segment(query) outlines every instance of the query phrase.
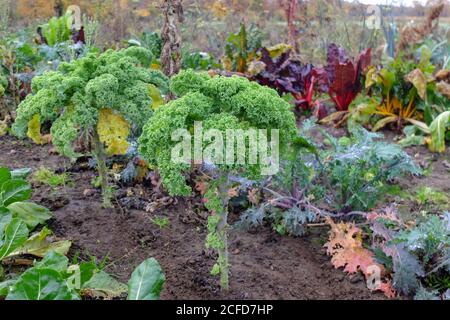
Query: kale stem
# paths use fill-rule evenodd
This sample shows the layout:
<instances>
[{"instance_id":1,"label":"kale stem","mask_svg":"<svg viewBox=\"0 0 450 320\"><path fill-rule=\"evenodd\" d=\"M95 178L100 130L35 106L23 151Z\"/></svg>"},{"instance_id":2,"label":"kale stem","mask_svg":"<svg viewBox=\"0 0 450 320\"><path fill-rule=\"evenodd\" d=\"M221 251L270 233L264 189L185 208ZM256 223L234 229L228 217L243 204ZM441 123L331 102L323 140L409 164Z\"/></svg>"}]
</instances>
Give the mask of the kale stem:
<instances>
[{"instance_id":1,"label":"kale stem","mask_svg":"<svg viewBox=\"0 0 450 320\"><path fill-rule=\"evenodd\" d=\"M220 267L220 286L223 291L229 291L229 265L228 242L228 207L229 201L228 186L229 178L227 174L225 183L220 183L218 187L218 193L221 200L223 209L220 213L220 219L217 226L216 232L222 240L222 244L218 251L219 258L218 259L218 263Z\"/></svg>"},{"instance_id":2,"label":"kale stem","mask_svg":"<svg viewBox=\"0 0 450 320\"><path fill-rule=\"evenodd\" d=\"M100 140L99 136L96 130L93 130L92 138L93 146L93 153L97 161L97 167L100 179L102 192L103 202L103 208L112 208L111 197L111 192L108 183L107 171L106 162L106 156L105 151L103 145Z\"/></svg>"}]
</instances>

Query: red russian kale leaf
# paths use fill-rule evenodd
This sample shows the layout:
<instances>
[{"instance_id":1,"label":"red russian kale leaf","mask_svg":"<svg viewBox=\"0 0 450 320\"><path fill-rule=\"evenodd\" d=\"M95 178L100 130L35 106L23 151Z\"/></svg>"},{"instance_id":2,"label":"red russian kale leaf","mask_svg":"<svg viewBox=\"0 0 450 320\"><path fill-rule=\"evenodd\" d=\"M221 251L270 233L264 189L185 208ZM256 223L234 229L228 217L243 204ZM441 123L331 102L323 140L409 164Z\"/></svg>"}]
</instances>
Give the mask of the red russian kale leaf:
<instances>
[{"instance_id":1,"label":"red russian kale leaf","mask_svg":"<svg viewBox=\"0 0 450 320\"><path fill-rule=\"evenodd\" d=\"M362 52L355 61L347 57L345 50L335 44L331 44L328 49L328 55L327 60L328 64L325 69L327 74L329 84L329 88L328 92L331 98L335 103L338 111L347 111L350 104L356 97L362 88L362 77L364 70L371 64L371 50L370 48Z\"/></svg>"}]
</instances>

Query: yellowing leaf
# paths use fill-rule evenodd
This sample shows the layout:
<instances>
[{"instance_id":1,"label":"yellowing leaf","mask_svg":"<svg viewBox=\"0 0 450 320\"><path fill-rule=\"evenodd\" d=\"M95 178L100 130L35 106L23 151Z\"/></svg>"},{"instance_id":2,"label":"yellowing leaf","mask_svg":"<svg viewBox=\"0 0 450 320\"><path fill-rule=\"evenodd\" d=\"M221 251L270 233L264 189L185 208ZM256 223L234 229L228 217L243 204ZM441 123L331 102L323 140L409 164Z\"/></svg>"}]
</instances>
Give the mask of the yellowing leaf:
<instances>
[{"instance_id":1,"label":"yellowing leaf","mask_svg":"<svg viewBox=\"0 0 450 320\"><path fill-rule=\"evenodd\" d=\"M155 85L151 84L149 84L148 89L149 95L151 98L153 102L151 106L152 109L155 110L165 103L160 91Z\"/></svg>"},{"instance_id":2,"label":"yellowing leaf","mask_svg":"<svg viewBox=\"0 0 450 320\"><path fill-rule=\"evenodd\" d=\"M420 69L416 69L407 75L405 79L409 82L411 82L417 90L418 94L422 100L426 100L426 92L427 80L425 76L421 70Z\"/></svg>"},{"instance_id":3,"label":"yellowing leaf","mask_svg":"<svg viewBox=\"0 0 450 320\"><path fill-rule=\"evenodd\" d=\"M293 47L290 45L285 43L282 43L275 45L267 48L267 49L270 54L271 58L276 58L278 57L289 50L291 50Z\"/></svg>"},{"instance_id":4,"label":"yellowing leaf","mask_svg":"<svg viewBox=\"0 0 450 320\"><path fill-rule=\"evenodd\" d=\"M449 99L450 99L450 84L443 81L440 82L436 84L437 91L441 93L441 94Z\"/></svg>"},{"instance_id":5,"label":"yellowing leaf","mask_svg":"<svg viewBox=\"0 0 450 320\"><path fill-rule=\"evenodd\" d=\"M129 123L120 115L116 114L110 109L103 109L99 111L99 118L97 126L97 131L100 137L100 141L106 145L106 152L110 155L121 155L125 154L128 149L129 145L126 139L129 135L130 127Z\"/></svg>"},{"instance_id":6,"label":"yellowing leaf","mask_svg":"<svg viewBox=\"0 0 450 320\"><path fill-rule=\"evenodd\" d=\"M28 123L28 127L27 136L31 139L37 144L42 145L48 143L49 143L50 138L49 140L48 135L46 137L42 136L41 131L40 117L39 114L37 114L33 116L33 117Z\"/></svg>"}]
</instances>

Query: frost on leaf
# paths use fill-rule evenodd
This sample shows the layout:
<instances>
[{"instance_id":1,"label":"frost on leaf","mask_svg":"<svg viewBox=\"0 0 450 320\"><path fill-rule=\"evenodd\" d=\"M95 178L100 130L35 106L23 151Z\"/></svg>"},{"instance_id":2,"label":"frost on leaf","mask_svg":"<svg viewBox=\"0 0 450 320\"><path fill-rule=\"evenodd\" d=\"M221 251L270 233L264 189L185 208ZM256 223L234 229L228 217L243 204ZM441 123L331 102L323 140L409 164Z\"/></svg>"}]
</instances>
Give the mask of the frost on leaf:
<instances>
[{"instance_id":1,"label":"frost on leaf","mask_svg":"<svg viewBox=\"0 0 450 320\"><path fill-rule=\"evenodd\" d=\"M126 139L128 137L130 130L130 126L128 122L120 115L116 114L110 109L101 109L99 112L99 120L97 126L97 131L100 137L100 141L106 145L106 150L109 155L122 155L126 153L128 149L129 145Z\"/></svg>"}]
</instances>

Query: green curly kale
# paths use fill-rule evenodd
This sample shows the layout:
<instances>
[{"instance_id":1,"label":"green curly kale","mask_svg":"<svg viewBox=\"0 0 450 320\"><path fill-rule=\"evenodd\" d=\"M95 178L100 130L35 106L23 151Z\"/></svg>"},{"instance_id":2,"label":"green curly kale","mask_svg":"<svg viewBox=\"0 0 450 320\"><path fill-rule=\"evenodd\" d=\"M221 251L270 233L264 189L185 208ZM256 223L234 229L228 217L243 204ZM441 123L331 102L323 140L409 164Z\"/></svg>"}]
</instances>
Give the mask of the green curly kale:
<instances>
[{"instance_id":1,"label":"green curly kale","mask_svg":"<svg viewBox=\"0 0 450 320\"><path fill-rule=\"evenodd\" d=\"M33 79L32 85L33 95L29 95L18 107L16 120L13 126L13 132L20 137L26 137L29 121L38 114L41 123L48 121L52 123L51 133L54 145L60 153L72 158L77 156L73 150L72 144L82 130L94 128L98 121L99 115L99 110L107 108L113 110L124 117L127 122L131 124L135 133L139 134L144 123L151 117L153 112L150 107L152 102L148 90L149 84L153 84L160 88L163 92L168 90L168 80L162 73L147 68L153 59L152 54L144 48L133 47L120 51L109 50L100 55L92 53L81 59L68 63L62 63L57 71L45 73Z\"/></svg>"},{"instance_id":2,"label":"green curly kale","mask_svg":"<svg viewBox=\"0 0 450 320\"><path fill-rule=\"evenodd\" d=\"M60 153L73 159L77 158L80 154L76 153L73 147L75 141L82 134L90 139L91 150L96 159L102 187L104 206L110 207L111 189L108 185L106 158L107 154L124 154L128 146L127 139L130 129L135 136L140 134L144 124L153 115L151 92L150 88L157 86L162 92L168 91L168 79L161 72L148 69L153 57L147 49L136 47L118 51L109 50L100 55L93 53L70 63L62 63L57 71L45 73L33 79L32 86L33 94L28 96L18 107L16 120L12 127L13 133L20 137L31 136L29 126L36 128L36 120L41 124L45 122L51 122L51 132L53 144ZM105 143L109 149L104 151Z\"/></svg>"},{"instance_id":3,"label":"green curly kale","mask_svg":"<svg viewBox=\"0 0 450 320\"><path fill-rule=\"evenodd\" d=\"M290 141L297 133L294 114L290 111L290 105L278 96L276 91L240 77L226 77L218 76L211 78L205 73L197 73L191 70L187 70L172 78L170 88L179 98L158 109L153 116L143 128L143 133L139 139L140 153L151 166L158 166L165 186L171 195L189 195L192 189L186 185L185 174L189 172L191 167L189 163L174 163L171 159L171 149L178 143L173 141L171 135L177 129L193 130L195 121L202 122L204 129L216 129L224 133L228 129L279 129L280 155L287 148ZM261 174L261 166L252 164L246 165L235 165L226 165L226 171L236 170L253 177ZM209 144L204 142L202 148Z\"/></svg>"}]
</instances>

